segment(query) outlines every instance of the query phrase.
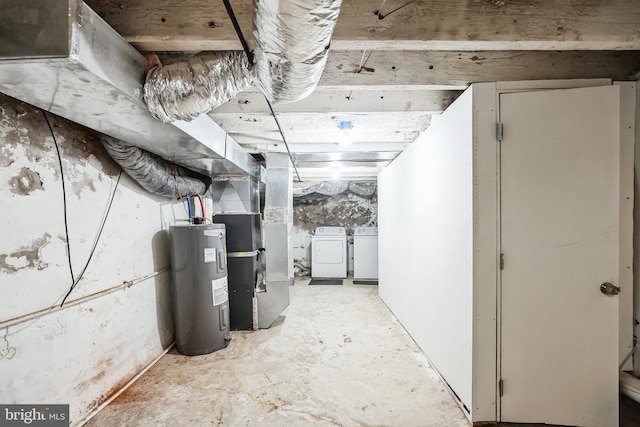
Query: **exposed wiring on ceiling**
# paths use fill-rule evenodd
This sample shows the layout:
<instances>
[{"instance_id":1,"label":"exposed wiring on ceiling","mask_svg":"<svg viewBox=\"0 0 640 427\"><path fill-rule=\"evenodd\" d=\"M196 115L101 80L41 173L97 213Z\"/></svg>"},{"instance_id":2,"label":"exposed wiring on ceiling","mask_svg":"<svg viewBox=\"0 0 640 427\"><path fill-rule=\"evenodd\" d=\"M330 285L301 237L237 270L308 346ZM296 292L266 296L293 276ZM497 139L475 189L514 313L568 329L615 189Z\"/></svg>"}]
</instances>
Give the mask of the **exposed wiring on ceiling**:
<instances>
[{"instance_id":1,"label":"exposed wiring on ceiling","mask_svg":"<svg viewBox=\"0 0 640 427\"><path fill-rule=\"evenodd\" d=\"M269 100L265 96L265 100L268 106L275 121L286 148L288 155L293 166L297 177L298 182L302 182L298 170L297 166L289 147L287 142L283 131L275 112Z\"/></svg>"},{"instance_id":2,"label":"exposed wiring on ceiling","mask_svg":"<svg viewBox=\"0 0 640 427\"><path fill-rule=\"evenodd\" d=\"M250 70L252 66L254 58L253 52L249 51L248 45L240 27L238 24L235 14L229 0L223 0L227 12L234 26L237 35L243 47L245 53L248 59ZM297 165L291 152L283 131L272 105L265 94L265 100L275 121L284 144L291 162L294 168L298 181L302 183L297 167Z\"/></svg>"},{"instance_id":3,"label":"exposed wiring on ceiling","mask_svg":"<svg viewBox=\"0 0 640 427\"><path fill-rule=\"evenodd\" d=\"M229 0L223 0L225 7L231 21L238 36L249 63L249 69L253 68L254 60L254 56L253 52L249 49L248 44L245 39L243 35L235 14Z\"/></svg>"},{"instance_id":4,"label":"exposed wiring on ceiling","mask_svg":"<svg viewBox=\"0 0 640 427\"><path fill-rule=\"evenodd\" d=\"M377 11L374 12L375 15L379 15L384 7L386 3L387 0L382 0L381 4Z\"/></svg>"},{"instance_id":5,"label":"exposed wiring on ceiling","mask_svg":"<svg viewBox=\"0 0 640 427\"><path fill-rule=\"evenodd\" d=\"M362 71L365 67L371 56L372 52L372 50L371 49L365 61L366 50L367 49L363 50L363 54L359 65L357 69L356 68L356 73L361 73Z\"/></svg>"},{"instance_id":6,"label":"exposed wiring on ceiling","mask_svg":"<svg viewBox=\"0 0 640 427\"><path fill-rule=\"evenodd\" d=\"M186 198L187 199L188 215L189 220L191 220L193 216L192 213L191 204L191 200L190 196L187 195Z\"/></svg>"},{"instance_id":7,"label":"exposed wiring on ceiling","mask_svg":"<svg viewBox=\"0 0 640 427\"><path fill-rule=\"evenodd\" d=\"M80 281L84 275L91 261L100 240L101 235L103 231L111 209L123 172L122 168L121 168L112 193L107 207L103 216L99 229L88 257L84 265L82 270L79 275L74 281L72 285L59 306L62 307L72 292Z\"/></svg>"},{"instance_id":8,"label":"exposed wiring on ceiling","mask_svg":"<svg viewBox=\"0 0 640 427\"><path fill-rule=\"evenodd\" d=\"M378 19L381 20L395 12L415 2L417 0L412 0L392 10L386 14L383 14L381 9L377 11Z\"/></svg>"},{"instance_id":9,"label":"exposed wiring on ceiling","mask_svg":"<svg viewBox=\"0 0 640 427\"><path fill-rule=\"evenodd\" d=\"M47 116L46 111L42 110L43 115L50 132L53 139L57 155L60 170L60 174L62 186L64 220L65 234L65 246L66 244L68 262L72 285L72 287L75 281L71 258L69 237L68 222L66 191L64 175L64 170L59 146L51 124Z\"/></svg>"}]
</instances>

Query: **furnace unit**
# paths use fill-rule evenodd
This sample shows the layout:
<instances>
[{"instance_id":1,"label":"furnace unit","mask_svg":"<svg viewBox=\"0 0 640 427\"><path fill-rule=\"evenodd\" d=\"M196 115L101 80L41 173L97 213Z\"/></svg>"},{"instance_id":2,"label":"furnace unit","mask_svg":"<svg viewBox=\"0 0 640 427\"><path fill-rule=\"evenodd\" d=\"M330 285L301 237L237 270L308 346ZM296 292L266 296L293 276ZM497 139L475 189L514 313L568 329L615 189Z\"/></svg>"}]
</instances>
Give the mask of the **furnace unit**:
<instances>
[{"instance_id":1,"label":"furnace unit","mask_svg":"<svg viewBox=\"0 0 640 427\"><path fill-rule=\"evenodd\" d=\"M216 214L213 219L214 223L222 223L226 226L227 234L227 247L229 287L230 323L232 330L252 330L258 328L257 319L257 308L256 292L264 291L264 267L261 228L261 219L260 214L254 213L246 214Z\"/></svg>"}]
</instances>

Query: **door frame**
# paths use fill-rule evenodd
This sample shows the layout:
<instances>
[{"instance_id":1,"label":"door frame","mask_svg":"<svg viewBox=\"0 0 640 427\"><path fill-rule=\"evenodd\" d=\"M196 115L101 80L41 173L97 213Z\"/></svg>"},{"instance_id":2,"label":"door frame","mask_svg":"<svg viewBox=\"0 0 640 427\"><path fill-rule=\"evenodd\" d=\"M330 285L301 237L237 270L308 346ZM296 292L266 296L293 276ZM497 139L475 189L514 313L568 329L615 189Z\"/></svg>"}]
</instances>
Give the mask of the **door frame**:
<instances>
[{"instance_id":1,"label":"door frame","mask_svg":"<svg viewBox=\"0 0 640 427\"><path fill-rule=\"evenodd\" d=\"M500 123L500 95L506 93L569 89L616 85L620 86L621 99L620 138L620 155L621 159L620 170L620 280L621 296L626 294L632 297L620 298L620 307L619 326L621 339L620 351L626 350L631 351L633 344L633 234L635 122L636 108L636 82L614 82L610 79L585 79L579 80L497 82L495 88L495 122ZM497 231L495 252L496 262L495 323L496 338L495 359L495 421L502 422L500 386L501 377L502 319L502 277L500 265L502 236L500 224L502 223L501 212L501 144L498 138L496 125L495 151L496 159L496 224ZM623 368L632 370L632 362L628 361ZM621 361L627 355L620 352Z\"/></svg>"}]
</instances>

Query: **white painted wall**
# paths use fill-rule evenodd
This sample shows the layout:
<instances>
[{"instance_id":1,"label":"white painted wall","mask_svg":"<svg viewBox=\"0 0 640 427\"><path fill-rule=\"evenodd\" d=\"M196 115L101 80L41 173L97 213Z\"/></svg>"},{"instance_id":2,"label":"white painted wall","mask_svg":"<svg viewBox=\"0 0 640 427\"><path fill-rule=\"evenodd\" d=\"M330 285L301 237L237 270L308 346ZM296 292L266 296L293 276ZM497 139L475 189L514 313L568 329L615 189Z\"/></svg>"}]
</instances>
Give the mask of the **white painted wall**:
<instances>
[{"instance_id":1,"label":"white painted wall","mask_svg":"<svg viewBox=\"0 0 640 427\"><path fill-rule=\"evenodd\" d=\"M427 131L379 174L379 295L418 344L465 405L471 409L472 381L473 238L473 181L472 94L470 90L459 97L438 120L434 120Z\"/></svg>"},{"instance_id":2,"label":"white painted wall","mask_svg":"<svg viewBox=\"0 0 640 427\"><path fill-rule=\"evenodd\" d=\"M497 93L501 92L600 86L612 84L611 79L575 80L489 83L472 85L415 143L379 174L379 244L380 296L420 346L462 401L471 411L471 421L493 421L500 410L496 397L499 360L497 327L499 278L498 274L499 250L498 143L496 139L496 123L498 119ZM621 232L621 276L620 315L621 323L620 360L630 345L630 288L629 261L631 257L630 232L631 228L629 207L634 198L629 185L632 115L629 110L633 91L638 92L637 85L623 83L625 94L622 99L623 147L622 165L621 222L624 226ZM640 310L640 282L635 275L636 319ZM640 163L638 152L639 133L634 131L636 143L636 171ZM640 233L635 226L635 247L639 247ZM636 126L640 121L640 108L635 108ZM634 262L637 272L640 256L636 250ZM636 208L639 199L636 188Z\"/></svg>"},{"instance_id":3,"label":"white painted wall","mask_svg":"<svg viewBox=\"0 0 640 427\"><path fill-rule=\"evenodd\" d=\"M0 182L4 191L0 192L0 223L3 227L3 237L0 242L0 401L6 403L70 403L71 424L75 425L157 356L174 340L169 291L168 235L163 230L178 216L182 216L182 207L151 196L123 174L101 237L89 267L68 301L122 284L155 272L160 274L126 289L6 328L7 320L60 304L71 283L66 251L63 215L63 194L55 146L41 111L5 96L0 96ZM70 249L74 272L77 277L85 264L116 183L119 168L107 156L93 132L50 115L60 148L65 175Z\"/></svg>"}]
</instances>

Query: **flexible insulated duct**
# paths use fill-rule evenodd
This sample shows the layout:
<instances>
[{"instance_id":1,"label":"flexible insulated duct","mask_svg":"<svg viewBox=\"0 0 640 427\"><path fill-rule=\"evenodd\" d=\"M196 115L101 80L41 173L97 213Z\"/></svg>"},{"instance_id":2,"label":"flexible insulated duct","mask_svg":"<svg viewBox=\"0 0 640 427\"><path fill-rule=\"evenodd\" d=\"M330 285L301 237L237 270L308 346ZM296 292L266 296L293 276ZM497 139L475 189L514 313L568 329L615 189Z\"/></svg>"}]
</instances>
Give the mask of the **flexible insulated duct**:
<instances>
[{"instance_id":1,"label":"flexible insulated duct","mask_svg":"<svg viewBox=\"0 0 640 427\"><path fill-rule=\"evenodd\" d=\"M144 90L144 98L149 110L155 117L164 122L180 120L190 121L228 101L256 82L270 102L292 102L304 98L313 92L320 79L327 61L330 41L339 13L342 0L256 0L254 14L254 36L256 40L255 66L251 71L246 56L243 52L209 53L200 54L185 62L153 67L147 74Z\"/></svg>"},{"instance_id":2,"label":"flexible insulated duct","mask_svg":"<svg viewBox=\"0 0 640 427\"><path fill-rule=\"evenodd\" d=\"M191 121L201 114L209 111L228 101L253 84L251 73L246 55L241 52L228 52L224 53L205 53L194 56L189 61L177 63L165 66L156 66L148 71L144 88L144 99L150 112L157 118L165 123L180 120Z\"/></svg>"},{"instance_id":3,"label":"flexible insulated duct","mask_svg":"<svg viewBox=\"0 0 640 427\"><path fill-rule=\"evenodd\" d=\"M130 177L140 184L143 188L151 193L173 199L179 197L178 192L183 196L202 195L207 191L207 185L202 180L186 176L177 176L177 166L144 150L108 136L102 135L102 142L109 155L117 162Z\"/></svg>"},{"instance_id":4,"label":"flexible insulated duct","mask_svg":"<svg viewBox=\"0 0 640 427\"><path fill-rule=\"evenodd\" d=\"M330 41L339 13L342 0L255 0L254 19L254 36L256 43L255 55L258 85L271 102L293 102L304 98L312 93L319 81L327 61Z\"/></svg>"}]
</instances>

